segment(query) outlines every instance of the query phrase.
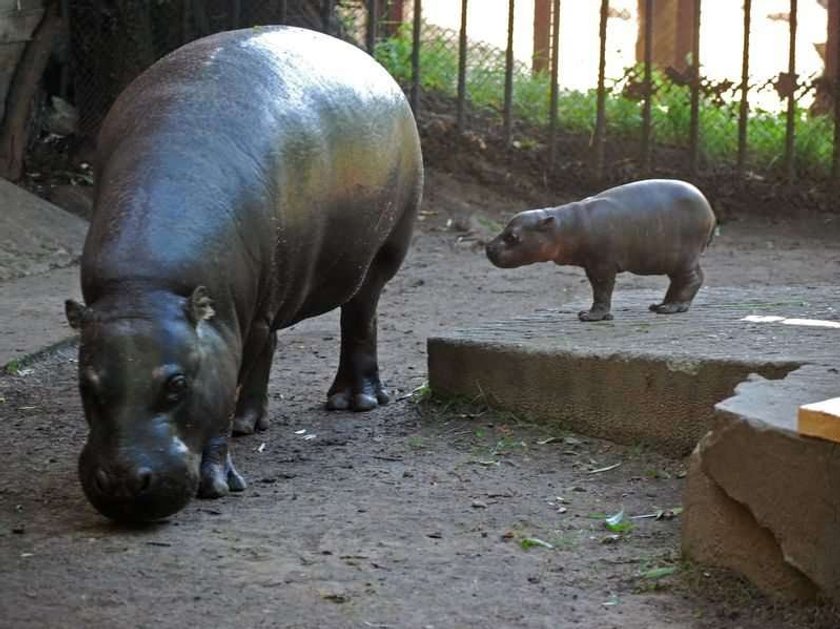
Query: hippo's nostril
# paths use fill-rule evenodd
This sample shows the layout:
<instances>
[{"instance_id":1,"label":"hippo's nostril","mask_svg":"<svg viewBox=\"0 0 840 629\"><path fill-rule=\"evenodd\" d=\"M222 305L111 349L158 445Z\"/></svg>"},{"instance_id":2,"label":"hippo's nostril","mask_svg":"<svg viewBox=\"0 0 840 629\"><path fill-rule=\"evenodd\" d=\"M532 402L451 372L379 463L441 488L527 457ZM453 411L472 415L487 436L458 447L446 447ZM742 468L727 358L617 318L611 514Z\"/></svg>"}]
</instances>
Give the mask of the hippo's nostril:
<instances>
[{"instance_id":1,"label":"hippo's nostril","mask_svg":"<svg viewBox=\"0 0 840 629\"><path fill-rule=\"evenodd\" d=\"M146 492L151 488L154 477L154 474L152 470L146 467L141 467L136 471L134 479L134 488L136 494L141 494Z\"/></svg>"},{"instance_id":2,"label":"hippo's nostril","mask_svg":"<svg viewBox=\"0 0 840 629\"><path fill-rule=\"evenodd\" d=\"M109 476L103 468L98 468L94 474L94 482L98 491L102 494L106 494L110 493L111 487L111 481Z\"/></svg>"}]
</instances>

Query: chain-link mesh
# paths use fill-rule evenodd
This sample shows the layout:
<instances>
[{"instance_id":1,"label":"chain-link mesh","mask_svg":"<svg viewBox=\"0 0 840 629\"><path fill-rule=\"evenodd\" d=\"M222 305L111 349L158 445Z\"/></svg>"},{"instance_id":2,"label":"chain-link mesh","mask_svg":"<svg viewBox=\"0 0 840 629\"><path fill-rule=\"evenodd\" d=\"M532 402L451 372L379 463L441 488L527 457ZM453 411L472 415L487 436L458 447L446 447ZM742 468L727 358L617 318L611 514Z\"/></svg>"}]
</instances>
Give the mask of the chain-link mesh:
<instances>
[{"instance_id":1,"label":"chain-link mesh","mask_svg":"<svg viewBox=\"0 0 840 629\"><path fill-rule=\"evenodd\" d=\"M233 28L272 24L287 24L320 30L324 30L323 3L318 0L73 0L70 4L70 22L74 83L74 100L79 113L78 132L81 137L94 137L111 104L126 85L159 58L183 44L202 36ZM341 29L334 12L327 16L327 29L337 34Z\"/></svg>"}]
</instances>

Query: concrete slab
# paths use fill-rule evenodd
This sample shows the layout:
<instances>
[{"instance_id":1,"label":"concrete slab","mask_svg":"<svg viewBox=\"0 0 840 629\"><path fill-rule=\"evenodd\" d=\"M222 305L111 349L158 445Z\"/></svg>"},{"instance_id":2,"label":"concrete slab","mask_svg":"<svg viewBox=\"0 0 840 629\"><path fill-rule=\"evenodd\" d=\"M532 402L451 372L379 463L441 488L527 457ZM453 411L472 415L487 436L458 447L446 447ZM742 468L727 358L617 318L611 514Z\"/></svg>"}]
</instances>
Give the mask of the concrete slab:
<instances>
[{"instance_id":1,"label":"concrete slab","mask_svg":"<svg viewBox=\"0 0 840 629\"><path fill-rule=\"evenodd\" d=\"M702 290L689 313L667 316L652 314L646 308L662 295L651 291L622 291L615 295L612 322L580 323L575 314L589 303L573 303L554 310L457 331L428 340L429 376L432 392L442 395L483 396L490 405L528 414L536 419L559 422L575 431L624 443L644 443L674 455L688 454L715 422L714 405L732 394L736 385L753 373L777 379L804 364L839 364L840 328L815 325L790 325L787 320L840 321L836 299L840 288L832 286L745 289L711 288Z\"/></svg>"},{"instance_id":2,"label":"concrete slab","mask_svg":"<svg viewBox=\"0 0 840 629\"><path fill-rule=\"evenodd\" d=\"M5 180L0 178L0 283L6 281L46 272L52 269L65 267L76 263L81 253L88 225L86 221L65 211Z\"/></svg>"},{"instance_id":3,"label":"concrete slab","mask_svg":"<svg viewBox=\"0 0 840 629\"><path fill-rule=\"evenodd\" d=\"M27 358L44 350L74 338L75 334L66 321L64 314L64 300L68 298L81 299L78 265L26 277L9 282L0 283L0 323L0 369L5 368L9 363Z\"/></svg>"},{"instance_id":4,"label":"concrete slab","mask_svg":"<svg viewBox=\"0 0 840 629\"><path fill-rule=\"evenodd\" d=\"M80 299L78 259L81 254L88 223L5 180L0 179L0 368L5 368L9 363L23 359L73 337L73 333L64 319L64 300L68 298Z\"/></svg>"}]
</instances>

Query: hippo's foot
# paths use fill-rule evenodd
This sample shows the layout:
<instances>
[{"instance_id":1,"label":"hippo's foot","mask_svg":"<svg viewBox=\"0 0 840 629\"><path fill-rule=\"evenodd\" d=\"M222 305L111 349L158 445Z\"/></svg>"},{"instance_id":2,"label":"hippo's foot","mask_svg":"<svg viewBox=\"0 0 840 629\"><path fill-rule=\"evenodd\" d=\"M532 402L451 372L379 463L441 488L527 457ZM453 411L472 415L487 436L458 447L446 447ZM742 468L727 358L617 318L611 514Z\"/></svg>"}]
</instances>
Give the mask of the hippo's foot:
<instances>
[{"instance_id":1,"label":"hippo's foot","mask_svg":"<svg viewBox=\"0 0 840 629\"><path fill-rule=\"evenodd\" d=\"M609 311L593 310L581 311L577 314L580 321L590 322L605 321L609 321L613 319L613 315Z\"/></svg>"},{"instance_id":2,"label":"hippo's foot","mask_svg":"<svg viewBox=\"0 0 840 629\"><path fill-rule=\"evenodd\" d=\"M268 427L267 411L264 404L259 406L249 407L237 413L233 420L232 427L232 433L234 436L247 435L266 430Z\"/></svg>"},{"instance_id":3,"label":"hippo's foot","mask_svg":"<svg viewBox=\"0 0 840 629\"><path fill-rule=\"evenodd\" d=\"M687 312L691 304L687 302L665 302L660 304L652 304L648 307L651 311L660 314L671 314Z\"/></svg>"},{"instance_id":4,"label":"hippo's foot","mask_svg":"<svg viewBox=\"0 0 840 629\"><path fill-rule=\"evenodd\" d=\"M227 449L227 441L220 438L215 440L205 448L200 470L200 479L198 493L199 498L216 498L226 495L230 492L237 492L242 491L247 487L247 483L234 467L229 453Z\"/></svg>"},{"instance_id":5,"label":"hippo's foot","mask_svg":"<svg viewBox=\"0 0 840 629\"><path fill-rule=\"evenodd\" d=\"M343 385L337 382L331 388L328 394L327 410L344 410L367 411L389 402L390 397L377 377L365 379L361 385Z\"/></svg>"}]
</instances>

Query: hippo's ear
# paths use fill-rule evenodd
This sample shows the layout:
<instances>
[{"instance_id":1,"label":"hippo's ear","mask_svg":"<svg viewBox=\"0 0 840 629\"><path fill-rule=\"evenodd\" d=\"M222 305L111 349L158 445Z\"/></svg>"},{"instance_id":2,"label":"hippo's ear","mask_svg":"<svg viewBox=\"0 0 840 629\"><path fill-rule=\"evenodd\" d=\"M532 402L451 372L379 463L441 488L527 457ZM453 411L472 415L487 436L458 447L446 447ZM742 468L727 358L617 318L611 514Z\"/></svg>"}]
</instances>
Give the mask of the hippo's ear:
<instances>
[{"instance_id":1,"label":"hippo's ear","mask_svg":"<svg viewBox=\"0 0 840 629\"><path fill-rule=\"evenodd\" d=\"M82 326L89 313L89 309L85 306L72 299L65 300L65 315L70 326L74 329L80 329Z\"/></svg>"},{"instance_id":2,"label":"hippo's ear","mask_svg":"<svg viewBox=\"0 0 840 629\"><path fill-rule=\"evenodd\" d=\"M194 325L197 325L200 321L209 319L214 316L213 301L210 297L207 290L204 286L199 286L195 288L186 305L187 315Z\"/></svg>"},{"instance_id":3,"label":"hippo's ear","mask_svg":"<svg viewBox=\"0 0 840 629\"><path fill-rule=\"evenodd\" d=\"M549 215L539 220L537 224L537 230L546 230L551 229L554 225L555 221L555 217L553 215Z\"/></svg>"}]
</instances>

